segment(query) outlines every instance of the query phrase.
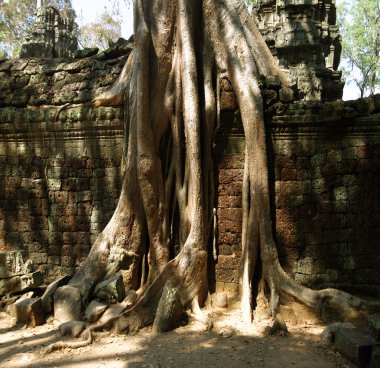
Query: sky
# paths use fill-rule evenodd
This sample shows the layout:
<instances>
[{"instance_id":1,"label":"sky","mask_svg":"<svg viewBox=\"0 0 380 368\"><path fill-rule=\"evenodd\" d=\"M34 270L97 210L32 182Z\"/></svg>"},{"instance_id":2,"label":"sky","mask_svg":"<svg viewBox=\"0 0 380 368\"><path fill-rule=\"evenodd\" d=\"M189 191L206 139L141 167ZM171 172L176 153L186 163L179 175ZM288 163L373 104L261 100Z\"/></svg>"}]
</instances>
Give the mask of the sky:
<instances>
[{"instance_id":1,"label":"sky","mask_svg":"<svg viewBox=\"0 0 380 368\"><path fill-rule=\"evenodd\" d=\"M111 0L72 0L73 6L80 20L82 18L83 23L91 22L96 20L97 16L99 16L103 10L105 6L110 6ZM123 16L125 20L122 24L122 35L126 40L133 32L133 8L132 1L129 1L130 5L126 5L124 1L121 1L121 9ZM355 99L361 96L358 89L354 84L347 85L346 84L344 89L343 98L345 100ZM339 3L341 0L336 1Z\"/></svg>"},{"instance_id":2,"label":"sky","mask_svg":"<svg viewBox=\"0 0 380 368\"><path fill-rule=\"evenodd\" d=\"M75 11L78 17L78 23L80 23L80 19L83 19L83 23L87 23L95 21L97 17L101 14L105 7L105 5L109 7L112 2L111 0L72 0L72 4ZM125 20L122 24L122 38L128 39L133 32L133 8L132 1L130 1L130 5L127 6L124 1L120 1L121 9L123 16Z\"/></svg>"}]
</instances>

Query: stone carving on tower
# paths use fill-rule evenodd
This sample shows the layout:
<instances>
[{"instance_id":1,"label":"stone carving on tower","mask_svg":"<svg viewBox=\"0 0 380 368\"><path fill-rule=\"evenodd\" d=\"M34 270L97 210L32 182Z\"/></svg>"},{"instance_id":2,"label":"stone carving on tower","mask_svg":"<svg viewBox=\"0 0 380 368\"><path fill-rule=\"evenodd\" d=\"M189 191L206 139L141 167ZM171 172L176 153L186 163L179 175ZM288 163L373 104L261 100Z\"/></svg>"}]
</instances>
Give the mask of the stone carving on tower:
<instances>
[{"instance_id":1,"label":"stone carving on tower","mask_svg":"<svg viewBox=\"0 0 380 368\"><path fill-rule=\"evenodd\" d=\"M341 39L338 26L336 24L336 13L335 0L257 0L256 5L252 11L260 30L271 50L278 60L281 67L288 75L292 83L296 85L302 100L333 100L342 97L343 85L341 78L341 72L337 70L340 61L341 47Z\"/></svg>"},{"instance_id":2,"label":"stone carving on tower","mask_svg":"<svg viewBox=\"0 0 380 368\"><path fill-rule=\"evenodd\" d=\"M45 6L43 0L37 0L37 13L36 20L30 33L30 37L25 44L22 45L20 53L20 58L27 58L31 57L42 58L68 58L73 57L75 52L77 49L77 39L74 34L75 26L74 18L63 16L57 8L51 5Z\"/></svg>"}]
</instances>

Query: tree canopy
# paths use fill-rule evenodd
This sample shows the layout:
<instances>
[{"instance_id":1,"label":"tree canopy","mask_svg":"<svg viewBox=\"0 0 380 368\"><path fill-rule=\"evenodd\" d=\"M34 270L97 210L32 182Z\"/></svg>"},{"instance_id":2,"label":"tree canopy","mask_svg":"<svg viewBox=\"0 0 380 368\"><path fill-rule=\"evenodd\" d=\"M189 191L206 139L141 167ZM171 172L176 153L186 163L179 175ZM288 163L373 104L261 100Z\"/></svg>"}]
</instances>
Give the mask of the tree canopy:
<instances>
[{"instance_id":1,"label":"tree canopy","mask_svg":"<svg viewBox=\"0 0 380 368\"><path fill-rule=\"evenodd\" d=\"M107 49L111 41L116 41L121 35L121 25L123 21L120 6L120 0L113 0L109 7L106 6L96 20L88 23L84 22L80 25L78 36L80 46L85 47L97 47L102 50Z\"/></svg>"},{"instance_id":2,"label":"tree canopy","mask_svg":"<svg viewBox=\"0 0 380 368\"><path fill-rule=\"evenodd\" d=\"M353 83L359 88L361 97L363 97L367 94L373 94L380 88L380 0L344 0L338 7L339 22L342 36L343 46L342 54L343 58L342 68L345 76L348 83Z\"/></svg>"}]
</instances>

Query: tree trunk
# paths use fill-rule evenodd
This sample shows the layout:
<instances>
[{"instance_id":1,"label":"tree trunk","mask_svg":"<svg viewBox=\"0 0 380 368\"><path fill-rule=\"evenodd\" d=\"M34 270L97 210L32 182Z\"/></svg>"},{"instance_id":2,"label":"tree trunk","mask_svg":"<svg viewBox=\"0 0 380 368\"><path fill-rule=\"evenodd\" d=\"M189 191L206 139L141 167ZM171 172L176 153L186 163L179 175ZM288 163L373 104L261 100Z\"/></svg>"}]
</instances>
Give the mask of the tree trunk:
<instances>
[{"instance_id":1,"label":"tree trunk","mask_svg":"<svg viewBox=\"0 0 380 368\"><path fill-rule=\"evenodd\" d=\"M242 1L234 0L135 0L135 47L120 77L112 89L96 99L96 105L114 105L123 101L127 115L125 123L125 170L122 190L117 208L110 222L94 244L87 259L69 283L80 289L83 300L86 304L95 283L122 270L126 282L131 289L140 284L139 299L136 305L108 323L108 327L127 332L152 323L163 288L168 280L179 292L182 304L196 309L207 293L207 254L213 215L213 146L218 114L218 76L220 71L228 73L240 108L246 141L243 195L243 212L241 278L241 310L248 321L252 318L252 287L254 268L261 261L263 278L270 290L270 305L273 316L278 313L279 295L287 293L308 306L318 308L323 303L328 303L351 317L366 311L364 301L333 289L313 291L295 283L283 270L280 265L271 226L266 145L263 105L259 84L260 78L272 75L278 76L283 84L287 83ZM144 278L146 263L148 259L148 276Z\"/></svg>"}]
</instances>

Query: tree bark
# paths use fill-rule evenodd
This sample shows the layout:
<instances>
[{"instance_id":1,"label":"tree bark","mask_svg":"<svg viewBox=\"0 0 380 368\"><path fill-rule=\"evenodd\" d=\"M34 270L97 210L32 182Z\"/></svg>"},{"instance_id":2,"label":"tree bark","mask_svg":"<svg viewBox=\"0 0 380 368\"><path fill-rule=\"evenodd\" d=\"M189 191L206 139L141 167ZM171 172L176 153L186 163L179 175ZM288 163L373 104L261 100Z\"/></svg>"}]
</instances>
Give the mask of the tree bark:
<instances>
[{"instance_id":1,"label":"tree bark","mask_svg":"<svg viewBox=\"0 0 380 368\"><path fill-rule=\"evenodd\" d=\"M102 279L125 269L127 287L136 288L140 282L139 300L135 306L102 326L125 332L136 330L153 322L157 306L166 282L178 289L182 304L197 309L207 293L207 255L214 209L213 147L218 115L218 76L221 71L228 73L240 108L246 142L243 193L243 215L241 276L240 280L242 313L249 322L252 318L252 285L255 266L261 261L263 280L271 290L269 304L274 318L277 314L280 294L288 294L310 307L319 308L322 303L327 303L340 310L350 318L366 312L366 305L362 300L334 289L314 291L297 284L283 270L279 261L271 225L266 144L263 104L259 84L262 77L278 76L283 84L287 82L257 29L242 0L135 0L135 47L119 79L110 90L95 100L95 105L114 105L123 102L127 113L125 128L125 157L126 167L119 203L110 222L94 244L87 259L69 283L80 289L84 302L88 301L93 286ZM148 258L148 277L141 279L146 266L144 260Z\"/></svg>"}]
</instances>

